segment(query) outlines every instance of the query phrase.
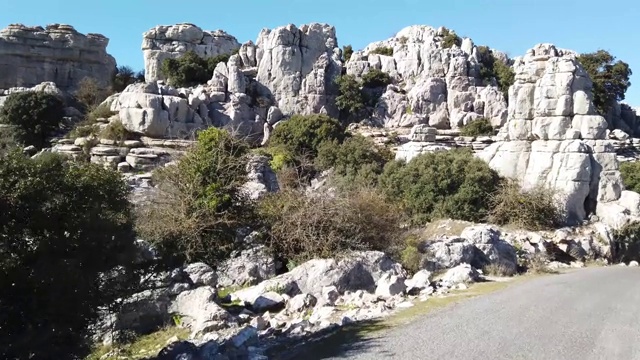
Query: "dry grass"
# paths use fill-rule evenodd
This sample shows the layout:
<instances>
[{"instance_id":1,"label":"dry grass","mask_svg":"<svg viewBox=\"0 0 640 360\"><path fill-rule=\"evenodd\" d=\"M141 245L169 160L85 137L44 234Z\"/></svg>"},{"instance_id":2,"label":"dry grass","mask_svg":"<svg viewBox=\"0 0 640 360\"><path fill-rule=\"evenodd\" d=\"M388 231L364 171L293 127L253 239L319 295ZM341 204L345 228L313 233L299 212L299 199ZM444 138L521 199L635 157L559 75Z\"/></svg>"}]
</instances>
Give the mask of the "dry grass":
<instances>
[{"instance_id":1,"label":"dry grass","mask_svg":"<svg viewBox=\"0 0 640 360\"><path fill-rule=\"evenodd\" d=\"M474 225L474 223L465 221L457 220L445 219L447 220L437 220L426 224L422 230L420 234L421 238L429 240L435 239L447 236L459 236L465 228L469 227Z\"/></svg>"},{"instance_id":2,"label":"dry grass","mask_svg":"<svg viewBox=\"0 0 640 360\"><path fill-rule=\"evenodd\" d=\"M165 347L172 338L176 337L180 340L184 340L188 338L189 334L189 330L184 328L168 327L151 334L142 336L129 343L111 346L103 346L95 349L93 353L88 356L85 360L109 360L132 359L143 359L156 356L161 349Z\"/></svg>"},{"instance_id":3,"label":"dry grass","mask_svg":"<svg viewBox=\"0 0 640 360\"><path fill-rule=\"evenodd\" d=\"M509 277L513 276L517 273L513 271L513 267L508 266L500 262L495 262L485 266L482 270L485 275L500 277Z\"/></svg>"}]
</instances>

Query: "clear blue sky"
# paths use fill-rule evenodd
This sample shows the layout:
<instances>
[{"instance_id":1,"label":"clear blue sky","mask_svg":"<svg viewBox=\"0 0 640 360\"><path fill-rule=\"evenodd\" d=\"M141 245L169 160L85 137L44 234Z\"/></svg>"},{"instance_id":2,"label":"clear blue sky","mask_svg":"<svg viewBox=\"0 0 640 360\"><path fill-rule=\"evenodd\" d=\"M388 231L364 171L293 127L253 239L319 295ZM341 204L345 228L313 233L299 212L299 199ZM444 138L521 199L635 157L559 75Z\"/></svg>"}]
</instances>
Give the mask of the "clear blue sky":
<instances>
[{"instance_id":1,"label":"clear blue sky","mask_svg":"<svg viewBox=\"0 0 640 360\"><path fill-rule=\"evenodd\" d=\"M120 65L128 65L137 70L142 69L143 61L140 46L143 32L159 24L167 25L182 22L193 23L207 30L222 29L237 37L240 42L254 40L263 27L271 28L291 23L325 22L336 26L340 45L351 44L358 50L371 42L388 38L405 26L419 24L450 27L460 35L471 37L476 44L485 44L515 56L520 55L537 43L549 42L581 52L594 51L600 48L610 51L614 56L628 63L637 74L632 77L632 86L627 94L627 102L640 107L640 43L638 39L640 27L640 0L389 0L224 0L197 1L139 0L65 0L61 1L39 0L0 0L0 28L12 23L22 23L26 25L45 25L51 23L64 23L72 25L81 32L101 33L110 38L109 52L115 57Z\"/></svg>"}]
</instances>

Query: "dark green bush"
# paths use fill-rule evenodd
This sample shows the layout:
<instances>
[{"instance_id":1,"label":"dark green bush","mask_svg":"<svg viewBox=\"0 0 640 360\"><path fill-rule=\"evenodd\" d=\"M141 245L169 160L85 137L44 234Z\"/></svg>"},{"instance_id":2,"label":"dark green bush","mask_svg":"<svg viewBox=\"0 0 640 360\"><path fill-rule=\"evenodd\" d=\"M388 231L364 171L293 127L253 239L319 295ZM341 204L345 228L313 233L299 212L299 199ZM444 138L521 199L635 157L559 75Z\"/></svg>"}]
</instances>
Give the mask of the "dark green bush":
<instances>
[{"instance_id":1,"label":"dark green bush","mask_svg":"<svg viewBox=\"0 0 640 360\"><path fill-rule=\"evenodd\" d=\"M380 185L390 199L401 201L406 211L413 219L415 223L421 224L439 218L449 218L476 222L485 220L489 212L490 206L490 197L498 188L500 181L500 176L483 161L475 157L471 150L465 148L453 150L422 154L408 163L396 161L387 164L380 179Z\"/></svg>"},{"instance_id":2,"label":"dark green bush","mask_svg":"<svg viewBox=\"0 0 640 360\"><path fill-rule=\"evenodd\" d=\"M632 191L640 193L640 162L625 162L620 164L620 170L625 188Z\"/></svg>"},{"instance_id":3,"label":"dark green bush","mask_svg":"<svg viewBox=\"0 0 640 360\"><path fill-rule=\"evenodd\" d=\"M353 75L343 75L336 80L339 88L339 94L336 98L336 105L343 115L340 117L353 117L366 108L366 98L362 91L362 85Z\"/></svg>"},{"instance_id":4,"label":"dark green bush","mask_svg":"<svg viewBox=\"0 0 640 360\"><path fill-rule=\"evenodd\" d=\"M393 159L393 153L387 149L376 145L371 139L357 135L347 139L341 144L336 141L328 142L324 142L319 148L317 160L318 167L322 170L333 168L333 175L343 186L352 187L373 186L377 184L378 177L382 174L385 164Z\"/></svg>"},{"instance_id":5,"label":"dark green bush","mask_svg":"<svg viewBox=\"0 0 640 360\"><path fill-rule=\"evenodd\" d=\"M566 222L566 215L560 206L553 190L545 187L540 186L526 191L522 190L520 184L515 181L509 180L503 182L498 191L493 194L490 201L491 206L489 222L498 225L511 225L519 229L524 229L534 231L554 229L564 225Z\"/></svg>"},{"instance_id":6,"label":"dark green bush","mask_svg":"<svg viewBox=\"0 0 640 360\"><path fill-rule=\"evenodd\" d=\"M251 225L253 210L252 204L241 189L246 180L246 162L249 148L246 143L237 139L224 130L211 128L199 133L195 147L188 151L176 164L157 169L154 175L154 181L158 186L156 196L141 208L137 224L139 234L145 239L155 244L171 263L178 264L188 262L200 261L213 265L228 257L231 252L237 249L236 233L239 228Z\"/></svg>"},{"instance_id":7,"label":"dark green bush","mask_svg":"<svg viewBox=\"0 0 640 360\"><path fill-rule=\"evenodd\" d=\"M490 84L494 78L495 79L499 88L504 95L506 100L508 101L508 91L510 86L514 84L515 80L515 73L511 67L495 58L490 48L486 46L478 46L477 48L480 61L480 77L486 85Z\"/></svg>"},{"instance_id":8,"label":"dark green bush","mask_svg":"<svg viewBox=\"0 0 640 360\"><path fill-rule=\"evenodd\" d=\"M374 88L383 87L389 85L392 81L390 76L386 73L378 69L370 69L367 73L362 76L362 85L367 88Z\"/></svg>"},{"instance_id":9,"label":"dark green bush","mask_svg":"<svg viewBox=\"0 0 640 360\"><path fill-rule=\"evenodd\" d=\"M69 359L84 358L90 350L90 325L98 320L100 307L113 307L121 299L139 291L141 263L136 260L137 253L127 186L119 174L94 164L70 162L55 154L46 154L34 160L17 153L10 153L0 163L0 273L0 359Z\"/></svg>"},{"instance_id":10,"label":"dark green bush","mask_svg":"<svg viewBox=\"0 0 640 360\"><path fill-rule=\"evenodd\" d=\"M16 93L9 95L0 111L0 123L14 125L13 130L13 136L17 142L27 146L32 145L38 148L42 148L48 145L46 139L55 131L60 129L60 125L64 116L64 103L60 98L54 95L41 92L29 92Z\"/></svg>"},{"instance_id":11,"label":"dark green bush","mask_svg":"<svg viewBox=\"0 0 640 360\"><path fill-rule=\"evenodd\" d=\"M297 263L314 258L326 258L338 256L349 250L366 250L391 251L396 245L400 234L401 212L395 205L375 190L365 188L349 192L338 192L333 196L316 196L308 195L302 190L291 190L269 195L259 203L259 214L267 225L266 232L269 245L273 251L286 259Z\"/></svg>"},{"instance_id":12,"label":"dark green bush","mask_svg":"<svg viewBox=\"0 0 640 360\"><path fill-rule=\"evenodd\" d=\"M17 149L18 148L18 144L14 136L15 136L12 127L0 127L0 156L5 155Z\"/></svg>"},{"instance_id":13,"label":"dark green bush","mask_svg":"<svg viewBox=\"0 0 640 360\"><path fill-rule=\"evenodd\" d=\"M370 50L370 54L376 54L388 56L393 56L394 52L393 48L389 47L382 46L377 48L376 48L371 51Z\"/></svg>"},{"instance_id":14,"label":"dark green bush","mask_svg":"<svg viewBox=\"0 0 640 360\"><path fill-rule=\"evenodd\" d=\"M624 226L619 230L615 231L614 236L614 249L612 250L614 261L621 262L640 261L640 222L633 222Z\"/></svg>"},{"instance_id":15,"label":"dark green bush","mask_svg":"<svg viewBox=\"0 0 640 360\"><path fill-rule=\"evenodd\" d=\"M127 66L118 66L112 80L112 90L117 93L121 92L129 85L140 81L144 82L144 72L135 73L131 67Z\"/></svg>"},{"instance_id":16,"label":"dark green bush","mask_svg":"<svg viewBox=\"0 0 640 360\"><path fill-rule=\"evenodd\" d=\"M354 52L352 46L350 45L347 45L343 46L343 61L345 62L349 61Z\"/></svg>"},{"instance_id":17,"label":"dark green bush","mask_svg":"<svg viewBox=\"0 0 640 360\"><path fill-rule=\"evenodd\" d=\"M201 57L193 51L188 51L176 59L169 58L164 60L161 67L161 72L168 80L171 84L177 87L187 87L205 83L210 80L217 64L221 62L226 62L230 59L230 54L223 54L206 59Z\"/></svg>"},{"instance_id":18,"label":"dark green bush","mask_svg":"<svg viewBox=\"0 0 640 360\"><path fill-rule=\"evenodd\" d=\"M320 145L326 141L335 141L342 142L345 137L344 128L337 120L325 115L296 115L276 126L271 135L269 142L269 147L280 147L295 156L304 155L313 158L317 156Z\"/></svg>"},{"instance_id":19,"label":"dark green bush","mask_svg":"<svg viewBox=\"0 0 640 360\"><path fill-rule=\"evenodd\" d=\"M478 136L485 136L494 135L495 133L494 129L489 120L485 118L480 118L469 123L463 126L460 130L460 135L463 136L475 137Z\"/></svg>"},{"instance_id":20,"label":"dark green bush","mask_svg":"<svg viewBox=\"0 0 640 360\"><path fill-rule=\"evenodd\" d=\"M456 34L448 29L445 29L445 31L443 37L443 47L446 48L453 48L451 47L456 46L460 47L462 43L462 39Z\"/></svg>"},{"instance_id":21,"label":"dark green bush","mask_svg":"<svg viewBox=\"0 0 640 360\"><path fill-rule=\"evenodd\" d=\"M600 50L594 53L581 54L578 59L593 81L593 90L594 104L602 116L605 116L611 108L614 102L624 100L626 91L631 85L629 78L633 74L628 64L619 60L615 62L615 57L605 50Z\"/></svg>"}]
</instances>

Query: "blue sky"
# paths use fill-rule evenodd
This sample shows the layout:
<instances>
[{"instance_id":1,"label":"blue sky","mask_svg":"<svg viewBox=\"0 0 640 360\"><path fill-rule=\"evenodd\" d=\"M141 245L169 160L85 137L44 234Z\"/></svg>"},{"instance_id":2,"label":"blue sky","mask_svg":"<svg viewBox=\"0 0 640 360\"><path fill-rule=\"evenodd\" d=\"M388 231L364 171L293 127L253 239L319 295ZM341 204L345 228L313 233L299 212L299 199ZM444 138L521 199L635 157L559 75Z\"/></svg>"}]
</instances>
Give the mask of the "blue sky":
<instances>
[{"instance_id":1,"label":"blue sky","mask_svg":"<svg viewBox=\"0 0 640 360\"><path fill-rule=\"evenodd\" d=\"M625 61L638 73L631 78L633 84L627 94L627 102L640 107L640 44L637 39L640 28L640 1L636 0L358 0L224 0L197 1L139 0L65 0L61 1L39 0L0 0L0 28L14 22L29 25L45 25L51 23L64 23L72 25L81 32L101 33L110 38L109 51L121 65L128 65L138 70L143 68L143 60L140 48L143 32L159 24L167 25L188 21L208 30L222 29L237 37L240 42L254 39L263 27L271 28L291 23L325 22L336 26L340 45L351 44L358 50L371 42L388 38L405 26L417 24L448 27L455 30L459 35L471 37L477 45L485 44L514 56L521 55L538 42L551 42L561 47L583 52L605 49L621 60Z\"/></svg>"}]
</instances>

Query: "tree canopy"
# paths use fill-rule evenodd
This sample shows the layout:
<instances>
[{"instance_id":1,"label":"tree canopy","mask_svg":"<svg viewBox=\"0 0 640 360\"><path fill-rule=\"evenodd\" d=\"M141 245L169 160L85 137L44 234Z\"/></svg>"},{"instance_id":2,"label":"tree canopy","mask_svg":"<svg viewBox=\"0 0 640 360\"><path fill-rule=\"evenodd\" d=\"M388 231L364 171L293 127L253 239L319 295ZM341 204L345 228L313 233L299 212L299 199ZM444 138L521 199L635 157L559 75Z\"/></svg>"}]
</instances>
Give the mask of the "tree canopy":
<instances>
[{"instance_id":1,"label":"tree canopy","mask_svg":"<svg viewBox=\"0 0 640 360\"><path fill-rule=\"evenodd\" d=\"M625 99L625 93L631 84L629 77L633 74L628 64L620 60L616 61L615 57L605 50L599 50L596 52L579 55L578 59L593 81L593 88L594 104L601 115L606 115L615 101L621 101Z\"/></svg>"}]
</instances>

